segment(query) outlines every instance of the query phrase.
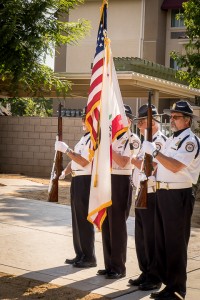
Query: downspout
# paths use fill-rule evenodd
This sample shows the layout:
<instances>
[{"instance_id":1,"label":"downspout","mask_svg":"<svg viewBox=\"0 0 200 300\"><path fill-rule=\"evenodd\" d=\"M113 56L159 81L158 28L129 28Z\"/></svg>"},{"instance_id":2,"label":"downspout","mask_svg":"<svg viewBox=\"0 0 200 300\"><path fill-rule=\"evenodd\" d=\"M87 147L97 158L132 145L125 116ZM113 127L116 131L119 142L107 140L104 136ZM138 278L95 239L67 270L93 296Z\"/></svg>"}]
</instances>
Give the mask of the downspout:
<instances>
[{"instance_id":1,"label":"downspout","mask_svg":"<svg viewBox=\"0 0 200 300\"><path fill-rule=\"evenodd\" d=\"M141 14L140 29L139 47L139 50L138 57L142 59L143 57L143 51L144 35L144 31L145 15L145 0L142 0L141 7Z\"/></svg>"},{"instance_id":2,"label":"downspout","mask_svg":"<svg viewBox=\"0 0 200 300\"><path fill-rule=\"evenodd\" d=\"M145 15L145 0L142 0L141 3L141 12L140 25L140 29L139 46L138 57L142 59L143 57L143 51L144 35L144 31ZM139 107L141 106L141 98L137 98L136 101L136 115L137 115Z\"/></svg>"}]
</instances>

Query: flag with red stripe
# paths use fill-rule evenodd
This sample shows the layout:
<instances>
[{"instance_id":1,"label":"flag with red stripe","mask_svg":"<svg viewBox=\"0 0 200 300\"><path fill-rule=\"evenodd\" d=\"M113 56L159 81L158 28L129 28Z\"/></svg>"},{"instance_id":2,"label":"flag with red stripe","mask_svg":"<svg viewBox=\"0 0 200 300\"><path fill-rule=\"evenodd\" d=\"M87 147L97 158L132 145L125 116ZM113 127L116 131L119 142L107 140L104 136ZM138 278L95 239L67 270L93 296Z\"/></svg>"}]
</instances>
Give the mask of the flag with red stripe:
<instances>
[{"instance_id":1,"label":"flag with red stripe","mask_svg":"<svg viewBox=\"0 0 200 300\"><path fill-rule=\"evenodd\" d=\"M101 17L99 26L98 31L96 48L96 52L94 57L93 64L91 79L90 84L89 94L87 106L86 122L90 130L93 149L95 151L97 147L98 140L98 136L100 113L100 101L102 92L103 78L103 72L105 52L105 35L107 31L107 1L103 1L101 9Z\"/></svg>"},{"instance_id":2,"label":"flag with red stripe","mask_svg":"<svg viewBox=\"0 0 200 300\"><path fill-rule=\"evenodd\" d=\"M125 115L123 103L111 52L110 41L107 36L107 1L104 0L101 10L101 17L98 31L96 51L93 64L89 94L87 106L86 123L89 128L91 135L91 155L93 158L92 174L89 204L88 220L100 229L106 216L106 208L112 204L111 195L111 152L112 141L117 138L117 136L128 129L127 119Z\"/></svg>"}]
</instances>

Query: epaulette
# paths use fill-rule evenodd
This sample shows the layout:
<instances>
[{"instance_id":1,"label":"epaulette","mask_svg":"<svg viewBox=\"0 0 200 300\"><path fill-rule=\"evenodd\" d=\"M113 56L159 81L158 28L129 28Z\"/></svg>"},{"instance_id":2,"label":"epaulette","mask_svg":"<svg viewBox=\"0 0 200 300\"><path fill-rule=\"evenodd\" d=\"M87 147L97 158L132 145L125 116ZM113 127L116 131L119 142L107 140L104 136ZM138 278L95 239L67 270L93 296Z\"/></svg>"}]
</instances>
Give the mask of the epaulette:
<instances>
[{"instance_id":1,"label":"epaulette","mask_svg":"<svg viewBox=\"0 0 200 300\"><path fill-rule=\"evenodd\" d=\"M166 143L167 138L163 135L161 135L161 136Z\"/></svg>"},{"instance_id":2,"label":"epaulette","mask_svg":"<svg viewBox=\"0 0 200 300\"><path fill-rule=\"evenodd\" d=\"M198 156L200 151L200 143L198 138L195 134L194 137L197 143L197 152L195 156L195 160ZM183 139L179 144L177 150L181 147L183 143L190 135L187 135L187 136L183 138Z\"/></svg>"},{"instance_id":3,"label":"epaulette","mask_svg":"<svg viewBox=\"0 0 200 300\"><path fill-rule=\"evenodd\" d=\"M195 160L198 156L200 151L200 142L197 136L195 134L194 136L196 140L197 144L198 147L197 152L195 156Z\"/></svg>"}]
</instances>

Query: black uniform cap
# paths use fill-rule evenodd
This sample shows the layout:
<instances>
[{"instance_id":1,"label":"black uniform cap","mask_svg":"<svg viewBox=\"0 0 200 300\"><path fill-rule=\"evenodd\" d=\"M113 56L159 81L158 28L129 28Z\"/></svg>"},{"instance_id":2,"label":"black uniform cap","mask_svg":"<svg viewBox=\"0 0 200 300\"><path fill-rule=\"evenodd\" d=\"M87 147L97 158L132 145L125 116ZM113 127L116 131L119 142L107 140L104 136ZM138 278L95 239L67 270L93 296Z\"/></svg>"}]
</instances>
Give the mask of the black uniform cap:
<instances>
[{"instance_id":1,"label":"black uniform cap","mask_svg":"<svg viewBox=\"0 0 200 300\"><path fill-rule=\"evenodd\" d=\"M134 117L132 113L131 107L128 105L124 104L125 113L128 118L132 120Z\"/></svg>"},{"instance_id":2,"label":"black uniform cap","mask_svg":"<svg viewBox=\"0 0 200 300\"><path fill-rule=\"evenodd\" d=\"M187 116L189 116L195 119L196 120L200 120L200 117L197 116L193 114L193 109L191 105L186 101L182 100L179 101L173 104L172 109L164 109L164 113L168 115L171 115L172 112L176 112L181 113Z\"/></svg>"},{"instance_id":3,"label":"black uniform cap","mask_svg":"<svg viewBox=\"0 0 200 300\"><path fill-rule=\"evenodd\" d=\"M145 104L141 106L138 110L138 116L135 116L137 117L133 120L136 121L142 119L147 118L148 114L148 104ZM157 108L152 104L151 106L152 108L152 114L153 118L159 116L163 115L162 114L158 114ZM156 121L160 122L160 121L156 119Z\"/></svg>"}]
</instances>

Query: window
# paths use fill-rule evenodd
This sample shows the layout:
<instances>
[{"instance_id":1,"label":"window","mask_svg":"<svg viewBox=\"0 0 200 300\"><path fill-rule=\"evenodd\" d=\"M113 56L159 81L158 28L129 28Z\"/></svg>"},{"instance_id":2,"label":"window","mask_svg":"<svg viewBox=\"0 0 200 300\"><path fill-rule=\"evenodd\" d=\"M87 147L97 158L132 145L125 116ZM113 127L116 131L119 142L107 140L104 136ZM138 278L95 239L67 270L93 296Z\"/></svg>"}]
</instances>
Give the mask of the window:
<instances>
[{"instance_id":1,"label":"window","mask_svg":"<svg viewBox=\"0 0 200 300\"><path fill-rule=\"evenodd\" d=\"M188 38L185 31L180 32L178 31L174 31L176 32L171 32L171 37L170 35L171 39L187 39Z\"/></svg>"},{"instance_id":2,"label":"window","mask_svg":"<svg viewBox=\"0 0 200 300\"><path fill-rule=\"evenodd\" d=\"M183 12L183 10L181 9L172 9L171 12L171 27L184 27L184 22L183 18L179 20L177 20L177 16L178 14Z\"/></svg>"},{"instance_id":3,"label":"window","mask_svg":"<svg viewBox=\"0 0 200 300\"><path fill-rule=\"evenodd\" d=\"M181 69L180 68L177 64L177 62L172 58L170 58L170 68L177 70Z\"/></svg>"}]
</instances>

